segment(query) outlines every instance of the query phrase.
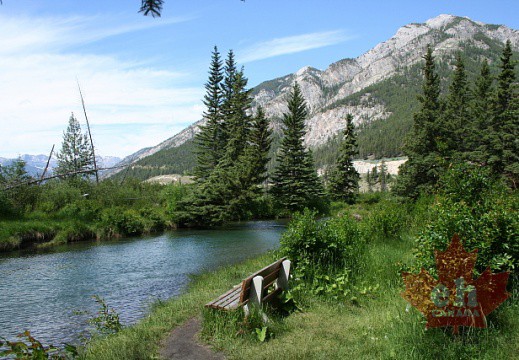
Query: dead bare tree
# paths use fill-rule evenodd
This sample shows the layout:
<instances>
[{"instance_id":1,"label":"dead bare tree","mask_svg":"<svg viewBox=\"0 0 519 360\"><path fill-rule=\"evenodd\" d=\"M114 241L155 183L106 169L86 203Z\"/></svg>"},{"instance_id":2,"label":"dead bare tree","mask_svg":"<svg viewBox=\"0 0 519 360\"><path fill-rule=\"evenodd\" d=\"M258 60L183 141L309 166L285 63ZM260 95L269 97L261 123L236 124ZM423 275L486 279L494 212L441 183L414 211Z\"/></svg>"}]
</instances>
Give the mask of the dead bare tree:
<instances>
[{"instance_id":1,"label":"dead bare tree","mask_svg":"<svg viewBox=\"0 0 519 360\"><path fill-rule=\"evenodd\" d=\"M99 183L99 179L97 166L95 152L90 128L88 119L85 105L83 96L81 90L80 85L78 80L77 82L79 91L81 99L83 109L86 121L87 127L88 132L91 145L93 158L94 168L96 179L96 183Z\"/></svg>"},{"instance_id":2,"label":"dead bare tree","mask_svg":"<svg viewBox=\"0 0 519 360\"><path fill-rule=\"evenodd\" d=\"M54 150L55 144L53 144L52 148L50 153L45 167L40 179L40 182L43 181L45 175L48 169L52 155Z\"/></svg>"}]
</instances>

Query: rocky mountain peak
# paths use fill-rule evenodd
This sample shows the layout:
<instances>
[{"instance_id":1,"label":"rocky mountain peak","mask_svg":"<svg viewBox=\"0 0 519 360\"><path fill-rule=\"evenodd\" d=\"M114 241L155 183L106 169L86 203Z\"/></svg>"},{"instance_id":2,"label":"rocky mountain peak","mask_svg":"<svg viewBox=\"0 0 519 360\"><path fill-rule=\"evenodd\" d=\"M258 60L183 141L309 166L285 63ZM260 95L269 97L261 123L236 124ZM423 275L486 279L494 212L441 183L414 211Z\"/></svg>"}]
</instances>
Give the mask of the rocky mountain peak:
<instances>
[{"instance_id":1,"label":"rocky mountain peak","mask_svg":"<svg viewBox=\"0 0 519 360\"><path fill-rule=\"evenodd\" d=\"M459 17L447 14L441 14L436 17L428 20L427 20L425 24L428 27L434 29L440 29L445 28L450 24L459 19L461 18Z\"/></svg>"}]
</instances>

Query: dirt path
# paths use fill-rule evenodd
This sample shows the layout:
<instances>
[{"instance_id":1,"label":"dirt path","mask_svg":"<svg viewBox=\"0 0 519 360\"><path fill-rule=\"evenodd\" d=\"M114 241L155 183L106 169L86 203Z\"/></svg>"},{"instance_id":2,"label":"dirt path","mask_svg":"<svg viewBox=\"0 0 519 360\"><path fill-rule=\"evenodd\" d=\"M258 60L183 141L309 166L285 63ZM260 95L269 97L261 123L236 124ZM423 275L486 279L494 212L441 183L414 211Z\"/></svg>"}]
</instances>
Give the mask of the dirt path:
<instances>
[{"instance_id":1,"label":"dirt path","mask_svg":"<svg viewBox=\"0 0 519 360\"><path fill-rule=\"evenodd\" d=\"M164 359L200 360L223 360L224 358L223 354L214 352L207 346L202 345L198 342L197 335L202 327L199 319L193 318L182 325L174 329L170 335L163 342L160 354Z\"/></svg>"}]
</instances>

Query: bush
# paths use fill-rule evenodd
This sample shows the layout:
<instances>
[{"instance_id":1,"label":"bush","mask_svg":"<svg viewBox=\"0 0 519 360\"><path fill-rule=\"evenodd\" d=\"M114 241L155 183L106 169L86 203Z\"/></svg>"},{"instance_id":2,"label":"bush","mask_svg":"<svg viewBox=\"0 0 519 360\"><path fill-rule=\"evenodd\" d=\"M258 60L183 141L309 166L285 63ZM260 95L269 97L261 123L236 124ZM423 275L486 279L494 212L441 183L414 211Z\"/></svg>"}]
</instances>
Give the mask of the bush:
<instances>
[{"instance_id":1,"label":"bush","mask_svg":"<svg viewBox=\"0 0 519 360\"><path fill-rule=\"evenodd\" d=\"M336 218L325 221L315 220L316 213L305 209L303 213L296 214L281 238L281 252L292 261L299 276L311 282L315 276L345 271L343 269L356 270L358 262L363 249L363 241L357 223L352 219L345 217Z\"/></svg>"},{"instance_id":2,"label":"bush","mask_svg":"<svg viewBox=\"0 0 519 360\"><path fill-rule=\"evenodd\" d=\"M84 198L84 194L78 187L74 186L72 182L66 181L51 181L41 186L40 192L36 209L47 213L56 212L68 205Z\"/></svg>"},{"instance_id":3,"label":"bush","mask_svg":"<svg viewBox=\"0 0 519 360\"><path fill-rule=\"evenodd\" d=\"M368 240L379 239L384 240L397 238L410 222L410 219L407 206L391 200L388 200L377 204L375 208L370 213L366 226L366 233Z\"/></svg>"},{"instance_id":4,"label":"bush","mask_svg":"<svg viewBox=\"0 0 519 360\"><path fill-rule=\"evenodd\" d=\"M145 225L143 220L136 210L126 209L119 207L113 207L103 210L101 217L101 224L102 228L101 230L104 236L110 237L117 236L123 236L138 235L144 233Z\"/></svg>"},{"instance_id":5,"label":"bush","mask_svg":"<svg viewBox=\"0 0 519 360\"><path fill-rule=\"evenodd\" d=\"M478 248L478 255L476 265L476 272L480 273L488 266L495 271L509 270L518 273L519 269L519 224L517 194L512 194L501 184L490 176L486 170L475 166L459 165L450 170L440 181L443 187L438 195L432 210L431 221L416 239L416 256L418 260L418 267L423 266L433 273L435 267L434 250L445 250L454 234L458 234L467 252Z\"/></svg>"}]
</instances>

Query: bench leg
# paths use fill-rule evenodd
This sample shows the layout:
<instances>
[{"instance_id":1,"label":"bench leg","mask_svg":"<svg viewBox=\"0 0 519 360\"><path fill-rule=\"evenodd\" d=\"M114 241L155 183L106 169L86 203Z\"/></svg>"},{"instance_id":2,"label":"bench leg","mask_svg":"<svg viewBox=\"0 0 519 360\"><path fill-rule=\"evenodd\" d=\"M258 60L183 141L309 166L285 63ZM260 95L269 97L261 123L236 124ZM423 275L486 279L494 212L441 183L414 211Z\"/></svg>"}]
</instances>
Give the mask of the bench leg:
<instances>
[{"instance_id":1,"label":"bench leg","mask_svg":"<svg viewBox=\"0 0 519 360\"><path fill-rule=\"evenodd\" d=\"M288 283L290 274L291 262L290 260L284 260L282 263L276 284L276 288L280 288L284 291L288 290Z\"/></svg>"},{"instance_id":2,"label":"bench leg","mask_svg":"<svg viewBox=\"0 0 519 360\"><path fill-rule=\"evenodd\" d=\"M247 317L250 313L252 306L256 307L258 311L260 311L263 321L267 323L268 319L266 315L262 310L263 288L263 282L264 278L261 276L257 276L252 279L251 288L249 294L249 302L244 307L244 312Z\"/></svg>"}]
</instances>

